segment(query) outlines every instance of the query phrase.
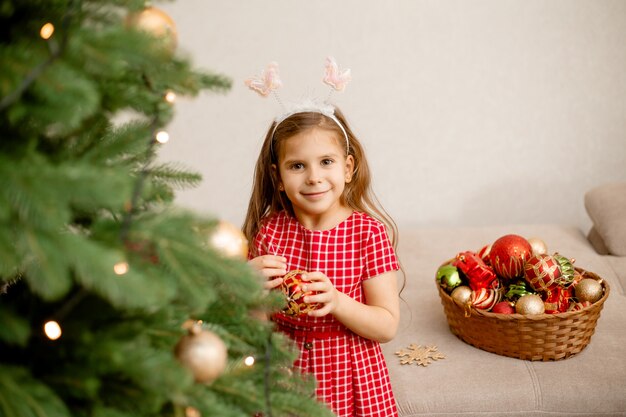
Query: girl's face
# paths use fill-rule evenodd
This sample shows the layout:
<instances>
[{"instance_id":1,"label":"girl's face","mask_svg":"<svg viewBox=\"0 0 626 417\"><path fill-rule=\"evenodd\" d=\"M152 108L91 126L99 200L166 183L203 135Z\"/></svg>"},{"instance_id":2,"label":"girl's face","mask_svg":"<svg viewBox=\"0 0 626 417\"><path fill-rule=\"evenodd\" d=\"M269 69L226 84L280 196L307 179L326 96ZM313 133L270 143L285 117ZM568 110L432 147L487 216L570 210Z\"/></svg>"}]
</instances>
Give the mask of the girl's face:
<instances>
[{"instance_id":1,"label":"girl's face","mask_svg":"<svg viewBox=\"0 0 626 417\"><path fill-rule=\"evenodd\" d=\"M346 218L351 209L345 206L341 197L345 188L345 184L350 182L353 173L354 161L351 155L346 156L344 148L340 145L335 133L321 128L313 128L295 135L285 140L281 145L278 159L279 189L285 192L292 204L295 216L306 227L312 229L322 229L331 228Z\"/></svg>"}]
</instances>

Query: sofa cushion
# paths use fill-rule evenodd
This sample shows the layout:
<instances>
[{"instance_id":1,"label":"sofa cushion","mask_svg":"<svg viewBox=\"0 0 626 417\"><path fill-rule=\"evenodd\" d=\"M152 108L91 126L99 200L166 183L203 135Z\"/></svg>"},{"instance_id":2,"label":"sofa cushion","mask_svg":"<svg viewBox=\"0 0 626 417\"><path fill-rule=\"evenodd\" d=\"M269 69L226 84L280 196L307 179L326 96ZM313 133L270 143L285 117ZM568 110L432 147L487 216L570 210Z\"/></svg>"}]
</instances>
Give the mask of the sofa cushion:
<instances>
[{"instance_id":1,"label":"sofa cushion","mask_svg":"<svg viewBox=\"0 0 626 417\"><path fill-rule=\"evenodd\" d=\"M606 248L610 254L622 256L626 256L626 182L622 183L616 183L606 184L595 188L586 193L584 200L586 209L593 223L593 227L589 235L591 241L600 251Z\"/></svg>"}]
</instances>

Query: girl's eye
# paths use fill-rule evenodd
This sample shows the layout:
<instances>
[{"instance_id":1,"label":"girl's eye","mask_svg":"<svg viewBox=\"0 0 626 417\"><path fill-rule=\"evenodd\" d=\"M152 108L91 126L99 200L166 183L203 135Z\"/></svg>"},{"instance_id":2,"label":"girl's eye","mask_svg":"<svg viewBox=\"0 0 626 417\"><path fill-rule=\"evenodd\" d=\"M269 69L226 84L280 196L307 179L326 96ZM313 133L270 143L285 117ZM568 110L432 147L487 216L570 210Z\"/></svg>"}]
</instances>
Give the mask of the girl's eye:
<instances>
[{"instance_id":1,"label":"girl's eye","mask_svg":"<svg viewBox=\"0 0 626 417\"><path fill-rule=\"evenodd\" d=\"M305 164L299 163L294 163L290 165L290 169L297 170L303 169L304 165Z\"/></svg>"},{"instance_id":2,"label":"girl's eye","mask_svg":"<svg viewBox=\"0 0 626 417\"><path fill-rule=\"evenodd\" d=\"M321 165L325 166L330 165L334 162L332 159L325 159L321 161Z\"/></svg>"}]
</instances>

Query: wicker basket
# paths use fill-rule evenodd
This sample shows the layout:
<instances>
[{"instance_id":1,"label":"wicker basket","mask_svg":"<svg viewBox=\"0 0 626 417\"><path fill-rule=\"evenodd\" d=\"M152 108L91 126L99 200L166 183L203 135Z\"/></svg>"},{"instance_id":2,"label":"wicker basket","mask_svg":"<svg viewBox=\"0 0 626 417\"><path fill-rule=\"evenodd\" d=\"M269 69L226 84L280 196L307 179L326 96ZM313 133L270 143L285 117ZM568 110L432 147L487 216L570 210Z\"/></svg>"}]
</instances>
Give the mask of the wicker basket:
<instances>
[{"instance_id":1,"label":"wicker basket","mask_svg":"<svg viewBox=\"0 0 626 417\"><path fill-rule=\"evenodd\" d=\"M589 342L595 330L597 320L610 291L609 285L605 281L601 280L604 291L601 299L589 306L580 310L554 314L529 315L513 314L498 314L472 308L465 310L454 302L450 296L436 282L450 329L458 337L465 342L483 350L505 356L534 361L547 361L565 359L583 350ZM601 279L596 274L576 268L585 278Z\"/></svg>"}]
</instances>

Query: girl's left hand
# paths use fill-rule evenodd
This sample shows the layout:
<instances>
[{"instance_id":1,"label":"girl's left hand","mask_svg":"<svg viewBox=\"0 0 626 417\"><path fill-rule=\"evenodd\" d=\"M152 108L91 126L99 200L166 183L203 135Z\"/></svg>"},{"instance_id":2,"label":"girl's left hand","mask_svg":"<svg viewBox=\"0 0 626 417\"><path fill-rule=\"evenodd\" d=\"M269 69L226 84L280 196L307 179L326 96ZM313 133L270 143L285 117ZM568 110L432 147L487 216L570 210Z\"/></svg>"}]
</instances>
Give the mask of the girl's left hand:
<instances>
[{"instance_id":1,"label":"girl's left hand","mask_svg":"<svg viewBox=\"0 0 626 417\"><path fill-rule=\"evenodd\" d=\"M314 317L321 317L333 312L337 308L339 301L339 296L338 291L327 276L321 272L309 272L302 277L302 280L306 283L301 287L304 292L310 291L318 293L304 297L304 303L319 303L323 306L319 308L311 311L307 315Z\"/></svg>"}]
</instances>

